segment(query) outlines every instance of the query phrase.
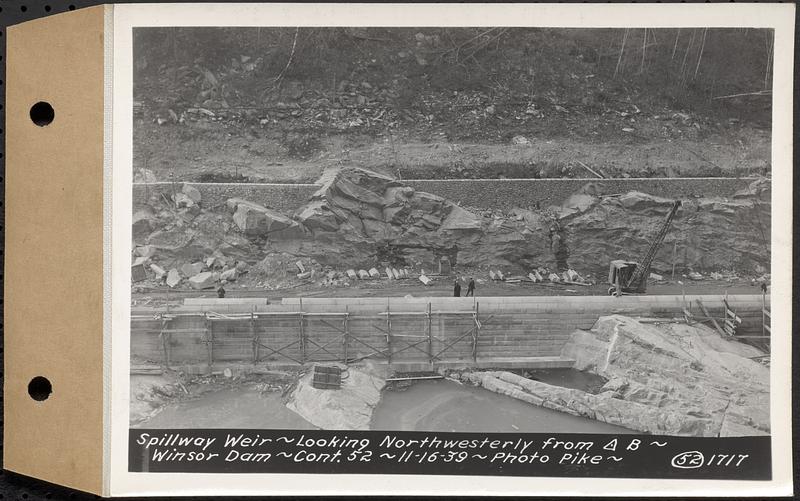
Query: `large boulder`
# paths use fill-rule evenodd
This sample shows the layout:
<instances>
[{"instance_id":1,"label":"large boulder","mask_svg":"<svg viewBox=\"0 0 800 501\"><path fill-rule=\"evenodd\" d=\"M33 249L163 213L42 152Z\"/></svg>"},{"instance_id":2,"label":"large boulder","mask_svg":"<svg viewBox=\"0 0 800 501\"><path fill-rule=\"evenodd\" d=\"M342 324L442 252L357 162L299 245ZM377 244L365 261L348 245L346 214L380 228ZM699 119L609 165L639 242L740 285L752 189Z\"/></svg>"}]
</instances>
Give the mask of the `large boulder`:
<instances>
[{"instance_id":1,"label":"large boulder","mask_svg":"<svg viewBox=\"0 0 800 501\"><path fill-rule=\"evenodd\" d=\"M325 202L317 200L310 203L301 209L296 216L297 220L310 229L315 230L334 232L339 229L339 221L334 213L328 207Z\"/></svg>"},{"instance_id":2,"label":"large boulder","mask_svg":"<svg viewBox=\"0 0 800 501\"><path fill-rule=\"evenodd\" d=\"M222 272L220 275L220 280L230 281L234 281L237 279L238 275L238 271L236 268L232 268Z\"/></svg>"},{"instance_id":3,"label":"large boulder","mask_svg":"<svg viewBox=\"0 0 800 501\"><path fill-rule=\"evenodd\" d=\"M442 222L441 229L447 231L461 230L468 231L476 231L482 229L482 218L458 206L453 205L448 214Z\"/></svg>"},{"instance_id":4,"label":"large boulder","mask_svg":"<svg viewBox=\"0 0 800 501\"><path fill-rule=\"evenodd\" d=\"M173 268L168 272L166 279L166 284L171 288L176 287L180 283L182 279L180 274L177 269Z\"/></svg>"},{"instance_id":5,"label":"large boulder","mask_svg":"<svg viewBox=\"0 0 800 501\"><path fill-rule=\"evenodd\" d=\"M197 262L191 264L187 263L181 266L181 271L185 277L192 277L202 272L204 266L202 262Z\"/></svg>"},{"instance_id":6,"label":"large boulder","mask_svg":"<svg viewBox=\"0 0 800 501\"><path fill-rule=\"evenodd\" d=\"M145 245L143 246L139 246L134 249L134 253L138 256L145 257L151 257L155 254L157 250L154 246L150 245Z\"/></svg>"},{"instance_id":7,"label":"large boulder","mask_svg":"<svg viewBox=\"0 0 800 501\"><path fill-rule=\"evenodd\" d=\"M203 272L189 278L189 283L191 287L197 290L213 288L215 284L215 278L213 273L209 272Z\"/></svg>"},{"instance_id":8,"label":"large boulder","mask_svg":"<svg viewBox=\"0 0 800 501\"><path fill-rule=\"evenodd\" d=\"M153 272L155 276L156 279L159 280L164 279L167 274L167 272L162 268L156 264L152 263L154 264L150 264L150 268Z\"/></svg>"},{"instance_id":9,"label":"large boulder","mask_svg":"<svg viewBox=\"0 0 800 501\"><path fill-rule=\"evenodd\" d=\"M241 201L236 204L236 211L233 216L233 220L241 231L247 235L252 236L269 236L275 238L298 238L303 236L302 228L298 224L298 223L274 210L268 209L256 203L244 201ZM277 235L282 232L284 235Z\"/></svg>"}]
</instances>

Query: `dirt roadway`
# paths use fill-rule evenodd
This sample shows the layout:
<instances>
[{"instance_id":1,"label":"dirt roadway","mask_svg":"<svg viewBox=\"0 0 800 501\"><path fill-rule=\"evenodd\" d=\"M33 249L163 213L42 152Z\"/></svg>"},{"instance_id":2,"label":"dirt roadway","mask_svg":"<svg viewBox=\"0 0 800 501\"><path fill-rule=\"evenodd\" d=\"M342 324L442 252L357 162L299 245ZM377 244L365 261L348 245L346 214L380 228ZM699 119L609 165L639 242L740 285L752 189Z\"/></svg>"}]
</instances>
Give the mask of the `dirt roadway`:
<instances>
[{"instance_id":1,"label":"dirt roadway","mask_svg":"<svg viewBox=\"0 0 800 501\"><path fill-rule=\"evenodd\" d=\"M538 139L532 136L530 144L516 145L504 140L500 143L448 142L434 137L403 142L355 134L324 137L318 154L305 160L286 156L280 137L253 138L246 134L232 135L230 130L197 130L188 138L184 129L148 125L135 129L134 169L148 168L162 182L174 174L179 181L315 183L325 168L346 165L365 168L406 179L513 178L570 178L592 176L579 162L602 171L606 177L712 177L763 174L769 170L770 135L758 129L744 128L703 139L649 137L645 139L622 138L605 142L567 138Z\"/></svg>"},{"instance_id":2,"label":"dirt roadway","mask_svg":"<svg viewBox=\"0 0 800 501\"><path fill-rule=\"evenodd\" d=\"M273 302L285 297L399 297L409 295L416 297L446 297L452 295L452 283L450 279L441 279L433 281L431 286L425 286L414 279L395 281L388 287L385 281L366 281L361 284L345 288L321 288L312 284L291 288L270 290L250 288L239 288L234 285L226 289L226 297L266 297ZM478 283L476 289L477 297L486 296L556 296L607 295L608 286L603 284L587 286L548 284L512 284L488 281L484 283ZM132 305L151 306L162 304L181 304L184 298L193 297L216 297L216 292L212 290L199 291L183 290L155 289L132 293ZM684 288L687 295L698 294L718 295L731 294L757 294L761 292L758 285L754 286L747 282L706 281L689 284ZM649 284L647 293L651 295L678 295L682 293L681 285L675 283ZM462 283L462 296L466 291L466 283Z\"/></svg>"}]
</instances>

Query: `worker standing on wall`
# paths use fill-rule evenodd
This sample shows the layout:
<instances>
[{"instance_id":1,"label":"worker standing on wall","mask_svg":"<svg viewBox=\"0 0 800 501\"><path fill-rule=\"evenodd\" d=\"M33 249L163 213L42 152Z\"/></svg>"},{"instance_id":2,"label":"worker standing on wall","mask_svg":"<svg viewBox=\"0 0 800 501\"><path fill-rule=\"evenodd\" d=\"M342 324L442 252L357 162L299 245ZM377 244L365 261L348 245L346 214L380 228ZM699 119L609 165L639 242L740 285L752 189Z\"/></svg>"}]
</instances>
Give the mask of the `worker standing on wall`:
<instances>
[{"instance_id":1,"label":"worker standing on wall","mask_svg":"<svg viewBox=\"0 0 800 501\"><path fill-rule=\"evenodd\" d=\"M471 277L469 282L467 291L465 295L465 297L472 296L474 297L475 283L474 278Z\"/></svg>"},{"instance_id":2,"label":"worker standing on wall","mask_svg":"<svg viewBox=\"0 0 800 501\"><path fill-rule=\"evenodd\" d=\"M461 290L461 286L458 280L459 279L455 279L454 284L454 289L453 296L456 297L460 297Z\"/></svg>"},{"instance_id":3,"label":"worker standing on wall","mask_svg":"<svg viewBox=\"0 0 800 501\"><path fill-rule=\"evenodd\" d=\"M225 296L226 292L224 288L224 284L225 283L221 284L218 290L217 289L218 298L225 298Z\"/></svg>"}]
</instances>

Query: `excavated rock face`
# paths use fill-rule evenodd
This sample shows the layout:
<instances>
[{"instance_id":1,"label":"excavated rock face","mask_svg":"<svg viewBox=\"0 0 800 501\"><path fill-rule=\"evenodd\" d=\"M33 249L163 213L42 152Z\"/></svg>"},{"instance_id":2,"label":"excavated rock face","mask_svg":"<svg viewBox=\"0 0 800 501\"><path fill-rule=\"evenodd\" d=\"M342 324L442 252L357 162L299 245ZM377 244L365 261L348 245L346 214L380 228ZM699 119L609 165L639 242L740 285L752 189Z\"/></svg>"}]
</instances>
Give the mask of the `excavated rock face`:
<instances>
[{"instance_id":1,"label":"excavated rock face","mask_svg":"<svg viewBox=\"0 0 800 501\"><path fill-rule=\"evenodd\" d=\"M363 169L347 168L325 172L320 190L292 217L236 197L227 201L229 212L216 213L195 204L194 208L158 210L159 201L133 215L133 246L152 245L156 250L154 258L164 269L206 259L214 253L253 264L272 254L311 258L326 266L361 268L379 262L425 269L437 269L440 258L447 257L453 265L469 267L498 267L524 274L539 266L561 271L572 268L601 277L606 275L608 263L613 259L639 260L648 248L671 207L672 201L637 192L599 198L589 189L572 196L563 206L540 210L516 209L511 215L478 215L439 196L420 192L392 178ZM770 214L769 179L757 180L731 200L717 199L685 200L652 264L654 273L670 273L674 259L677 272L734 270L745 275L769 269ZM186 197L198 195L189 189Z\"/></svg>"},{"instance_id":2,"label":"excavated rock face","mask_svg":"<svg viewBox=\"0 0 800 501\"><path fill-rule=\"evenodd\" d=\"M652 270L658 273L669 273L674 259L678 270L694 269L699 271L732 270L751 274L759 265L769 269L770 257L770 203L755 196L741 196L732 201L723 199L700 199L684 201L653 261ZM620 196L599 198L581 194L576 200L570 199L561 210L559 220L569 247L569 265L574 268L602 273L611 259L638 260L644 254L663 223L674 201L636 192L630 192Z\"/></svg>"},{"instance_id":3,"label":"excavated rock face","mask_svg":"<svg viewBox=\"0 0 800 501\"><path fill-rule=\"evenodd\" d=\"M507 264L518 262L522 256L531 254L525 250L528 236L522 224L493 224L441 197L417 191L389 177L362 169L348 168L330 176L308 205L299 210L294 217L313 233L313 244L298 244L300 252L310 252L321 261L333 264L356 263L372 257L379 247L392 246L407 263L433 267L441 256L447 256L464 265L475 265L493 263ZM290 251L285 245L281 250Z\"/></svg>"},{"instance_id":4,"label":"excavated rock face","mask_svg":"<svg viewBox=\"0 0 800 501\"><path fill-rule=\"evenodd\" d=\"M769 434L769 369L749 358L763 353L751 346L721 338L715 331L703 325L667 324L658 325L642 324L628 317L613 315L600 318L591 331L576 331L562 350L562 355L576 360L574 368L597 374L609 380L598 395L641 405L657 412L655 421L645 421L646 413L632 410L626 425L637 430L683 435L726 436Z\"/></svg>"},{"instance_id":5,"label":"excavated rock face","mask_svg":"<svg viewBox=\"0 0 800 501\"><path fill-rule=\"evenodd\" d=\"M510 218L491 218L479 216L440 197L415 190L387 176L361 169L345 168L326 176L325 182L309 203L295 214L295 218L312 233L314 241L273 246L274 250L316 257L322 262L335 265L356 264L373 258L378 248L391 245L407 264L433 267L441 256L448 256L454 264L469 266L505 266L521 270L538 266L558 268L554 238L557 233L569 267L603 276L612 259L638 260L647 251L674 201L636 192L615 196L600 197L585 193L576 194L559 207L544 211L517 210ZM728 270L751 273L758 267L769 267L769 233L770 209L767 180L758 180L734 200L704 199L684 201L653 262L652 271L670 273L674 260L678 271L693 270L705 271Z\"/></svg>"}]
</instances>

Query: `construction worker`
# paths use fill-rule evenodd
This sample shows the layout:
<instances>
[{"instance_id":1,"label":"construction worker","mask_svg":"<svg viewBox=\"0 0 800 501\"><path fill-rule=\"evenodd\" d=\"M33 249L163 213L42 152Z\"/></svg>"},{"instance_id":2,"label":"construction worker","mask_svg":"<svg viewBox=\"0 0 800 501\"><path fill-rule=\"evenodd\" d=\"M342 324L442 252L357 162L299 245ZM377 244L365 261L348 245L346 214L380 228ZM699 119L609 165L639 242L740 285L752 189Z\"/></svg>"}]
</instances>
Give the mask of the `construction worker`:
<instances>
[{"instance_id":1,"label":"construction worker","mask_svg":"<svg viewBox=\"0 0 800 501\"><path fill-rule=\"evenodd\" d=\"M471 277L469 282L467 291L465 295L465 297L472 296L474 297L475 283L474 278Z\"/></svg>"},{"instance_id":2,"label":"construction worker","mask_svg":"<svg viewBox=\"0 0 800 501\"><path fill-rule=\"evenodd\" d=\"M455 279L454 284L454 289L453 296L456 297L460 297L461 290L461 286L458 280L459 279Z\"/></svg>"},{"instance_id":3,"label":"construction worker","mask_svg":"<svg viewBox=\"0 0 800 501\"><path fill-rule=\"evenodd\" d=\"M217 289L218 298L225 298L225 296L226 292L224 288L224 283L226 282L222 282L218 290Z\"/></svg>"}]
</instances>

